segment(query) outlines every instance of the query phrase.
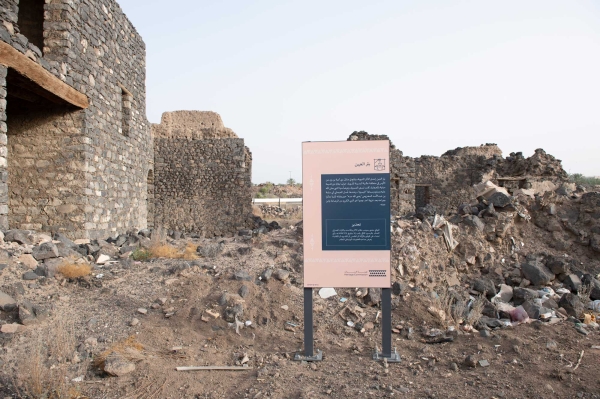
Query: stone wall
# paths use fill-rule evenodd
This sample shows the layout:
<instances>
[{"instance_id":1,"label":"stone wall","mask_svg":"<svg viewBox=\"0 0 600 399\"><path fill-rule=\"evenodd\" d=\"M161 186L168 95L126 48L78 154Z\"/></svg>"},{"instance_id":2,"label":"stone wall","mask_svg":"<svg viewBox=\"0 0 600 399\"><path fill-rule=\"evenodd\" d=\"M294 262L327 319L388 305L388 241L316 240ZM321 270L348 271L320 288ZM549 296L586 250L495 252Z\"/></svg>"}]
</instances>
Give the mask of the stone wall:
<instances>
[{"instance_id":1,"label":"stone wall","mask_svg":"<svg viewBox=\"0 0 600 399\"><path fill-rule=\"evenodd\" d=\"M176 231L198 233L205 237L233 235L239 230L252 224L251 167L252 160L249 151L241 138L206 139L202 140L186 138L155 138L154 226Z\"/></svg>"},{"instance_id":2,"label":"stone wall","mask_svg":"<svg viewBox=\"0 0 600 399\"><path fill-rule=\"evenodd\" d=\"M145 112L145 45L116 2L109 0L48 0L44 3L43 50L33 44L20 31L18 16L23 14L17 0L0 0L0 39L43 67L53 75L88 97L90 105L87 109L62 111L36 102L32 120L26 123L21 116L26 108L15 97L23 98L17 79L6 81L6 68L0 66L0 203L0 228L22 228L42 225L42 230L63 231L71 237L104 237L135 228L143 228L147 225L148 175L153 166L153 145ZM27 189L15 186L9 198L6 182L10 185L27 183ZM25 19L29 25L37 21L35 17ZM40 135L40 126L51 126ZM57 190L48 192L43 183ZM47 154L41 150L47 145L51 147ZM24 2L20 5L28 7L31 2ZM53 151L61 145L64 151ZM30 25L26 31L36 32ZM44 167L35 167L37 161Z\"/></svg>"},{"instance_id":3,"label":"stone wall","mask_svg":"<svg viewBox=\"0 0 600 399\"><path fill-rule=\"evenodd\" d=\"M423 156L416 158L406 157L391 144L391 196L392 214L400 216L415 212L418 207L430 204L434 206L438 213L445 214L456 212L458 206L473 199L474 195L473 185L489 180L500 186L506 186L509 191L519 188L528 188L537 184L558 184L567 180L567 175L561 165L561 161L539 149L529 158L523 157L522 153L511 153L509 157L503 158L502 153L496 144L487 144L477 147L464 147L448 151L441 156ZM390 140L386 135L370 135L365 132L353 132L347 140Z\"/></svg>"}]
</instances>

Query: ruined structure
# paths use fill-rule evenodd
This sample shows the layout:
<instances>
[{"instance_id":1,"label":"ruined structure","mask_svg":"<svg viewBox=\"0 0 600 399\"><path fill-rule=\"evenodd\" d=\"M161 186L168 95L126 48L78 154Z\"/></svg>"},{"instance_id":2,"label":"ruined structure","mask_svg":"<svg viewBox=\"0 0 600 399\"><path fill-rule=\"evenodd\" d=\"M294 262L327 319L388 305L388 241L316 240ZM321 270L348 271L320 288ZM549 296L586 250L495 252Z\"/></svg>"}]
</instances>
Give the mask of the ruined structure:
<instances>
[{"instance_id":1,"label":"ruined structure","mask_svg":"<svg viewBox=\"0 0 600 399\"><path fill-rule=\"evenodd\" d=\"M145 111L145 44L116 2L109 0L94 1L86 0L0 0L0 229L14 228L64 232L74 238L96 238L146 226L147 179L152 173L152 143Z\"/></svg>"},{"instance_id":2,"label":"ruined structure","mask_svg":"<svg viewBox=\"0 0 600 399\"><path fill-rule=\"evenodd\" d=\"M154 223L168 229L183 232L195 232L207 237L233 234L252 223L251 163L252 159L250 151L231 129L225 128L219 114L212 112L186 111L164 112L160 124L152 124L155 153L154 197L153 214Z\"/></svg>"},{"instance_id":3,"label":"ruined structure","mask_svg":"<svg viewBox=\"0 0 600 399\"><path fill-rule=\"evenodd\" d=\"M406 215L430 203L442 214L456 210L460 204L467 203L474 198L473 185L489 180L500 186L506 187L511 193L518 189L533 189L538 192L552 190L567 179L567 174L561 166L561 162L538 148L531 157L526 158L520 153L511 153L509 157L503 158L500 148L494 144L487 144L477 147L466 147L448 151L441 156L422 156L417 158L405 157L392 143L390 156L391 188L391 201L392 211L396 216ZM353 132L347 140L390 140L386 135L371 135L365 132Z\"/></svg>"}]
</instances>

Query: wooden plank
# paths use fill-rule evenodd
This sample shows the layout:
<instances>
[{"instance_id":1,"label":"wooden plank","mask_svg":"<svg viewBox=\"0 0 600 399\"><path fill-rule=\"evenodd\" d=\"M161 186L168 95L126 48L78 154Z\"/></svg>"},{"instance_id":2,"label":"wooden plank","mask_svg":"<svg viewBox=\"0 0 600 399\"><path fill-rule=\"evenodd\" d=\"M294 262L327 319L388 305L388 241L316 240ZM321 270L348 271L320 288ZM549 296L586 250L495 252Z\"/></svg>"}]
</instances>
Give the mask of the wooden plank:
<instances>
[{"instance_id":1,"label":"wooden plank","mask_svg":"<svg viewBox=\"0 0 600 399\"><path fill-rule=\"evenodd\" d=\"M55 95L65 101L79 108L89 108L89 102L86 96L60 80L42 67L21 53L5 42L0 41L0 64L4 65L13 69L23 76L34 82L47 91Z\"/></svg>"},{"instance_id":2,"label":"wooden plank","mask_svg":"<svg viewBox=\"0 0 600 399\"><path fill-rule=\"evenodd\" d=\"M251 367L239 366L190 366L188 367L176 367L177 372L178 371L188 371L211 370L219 370L240 371L244 371L252 369Z\"/></svg>"}]
</instances>

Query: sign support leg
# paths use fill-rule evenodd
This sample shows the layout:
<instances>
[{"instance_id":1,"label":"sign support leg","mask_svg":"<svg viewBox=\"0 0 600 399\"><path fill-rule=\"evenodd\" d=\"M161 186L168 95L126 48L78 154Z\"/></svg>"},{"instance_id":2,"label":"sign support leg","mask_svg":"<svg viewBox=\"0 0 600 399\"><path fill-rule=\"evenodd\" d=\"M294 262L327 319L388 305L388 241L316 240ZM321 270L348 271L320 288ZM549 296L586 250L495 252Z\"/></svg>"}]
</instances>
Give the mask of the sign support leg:
<instances>
[{"instance_id":1,"label":"sign support leg","mask_svg":"<svg viewBox=\"0 0 600 399\"><path fill-rule=\"evenodd\" d=\"M391 288L383 288L381 296L382 322L382 352L375 351L373 358L375 360L380 360L387 359L387 362L400 362L400 357L395 348L393 352L391 343L392 339L391 334Z\"/></svg>"},{"instance_id":2,"label":"sign support leg","mask_svg":"<svg viewBox=\"0 0 600 399\"><path fill-rule=\"evenodd\" d=\"M314 352L313 320L313 319L313 289L304 287L304 355L296 354L293 360L302 361L322 361L322 353L319 349L315 355Z\"/></svg>"}]
</instances>

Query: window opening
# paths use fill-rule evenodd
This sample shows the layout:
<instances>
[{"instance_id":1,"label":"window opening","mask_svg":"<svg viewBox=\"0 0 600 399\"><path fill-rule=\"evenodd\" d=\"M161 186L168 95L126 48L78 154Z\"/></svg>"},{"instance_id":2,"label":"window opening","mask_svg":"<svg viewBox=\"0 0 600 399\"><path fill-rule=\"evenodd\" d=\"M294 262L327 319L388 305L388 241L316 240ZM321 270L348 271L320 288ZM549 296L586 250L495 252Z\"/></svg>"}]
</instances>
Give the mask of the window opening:
<instances>
[{"instance_id":1,"label":"window opening","mask_svg":"<svg viewBox=\"0 0 600 399\"><path fill-rule=\"evenodd\" d=\"M29 42L36 46L42 51L44 42L43 37L44 9L44 0L19 0L18 16L17 14L19 31L27 38Z\"/></svg>"}]
</instances>

